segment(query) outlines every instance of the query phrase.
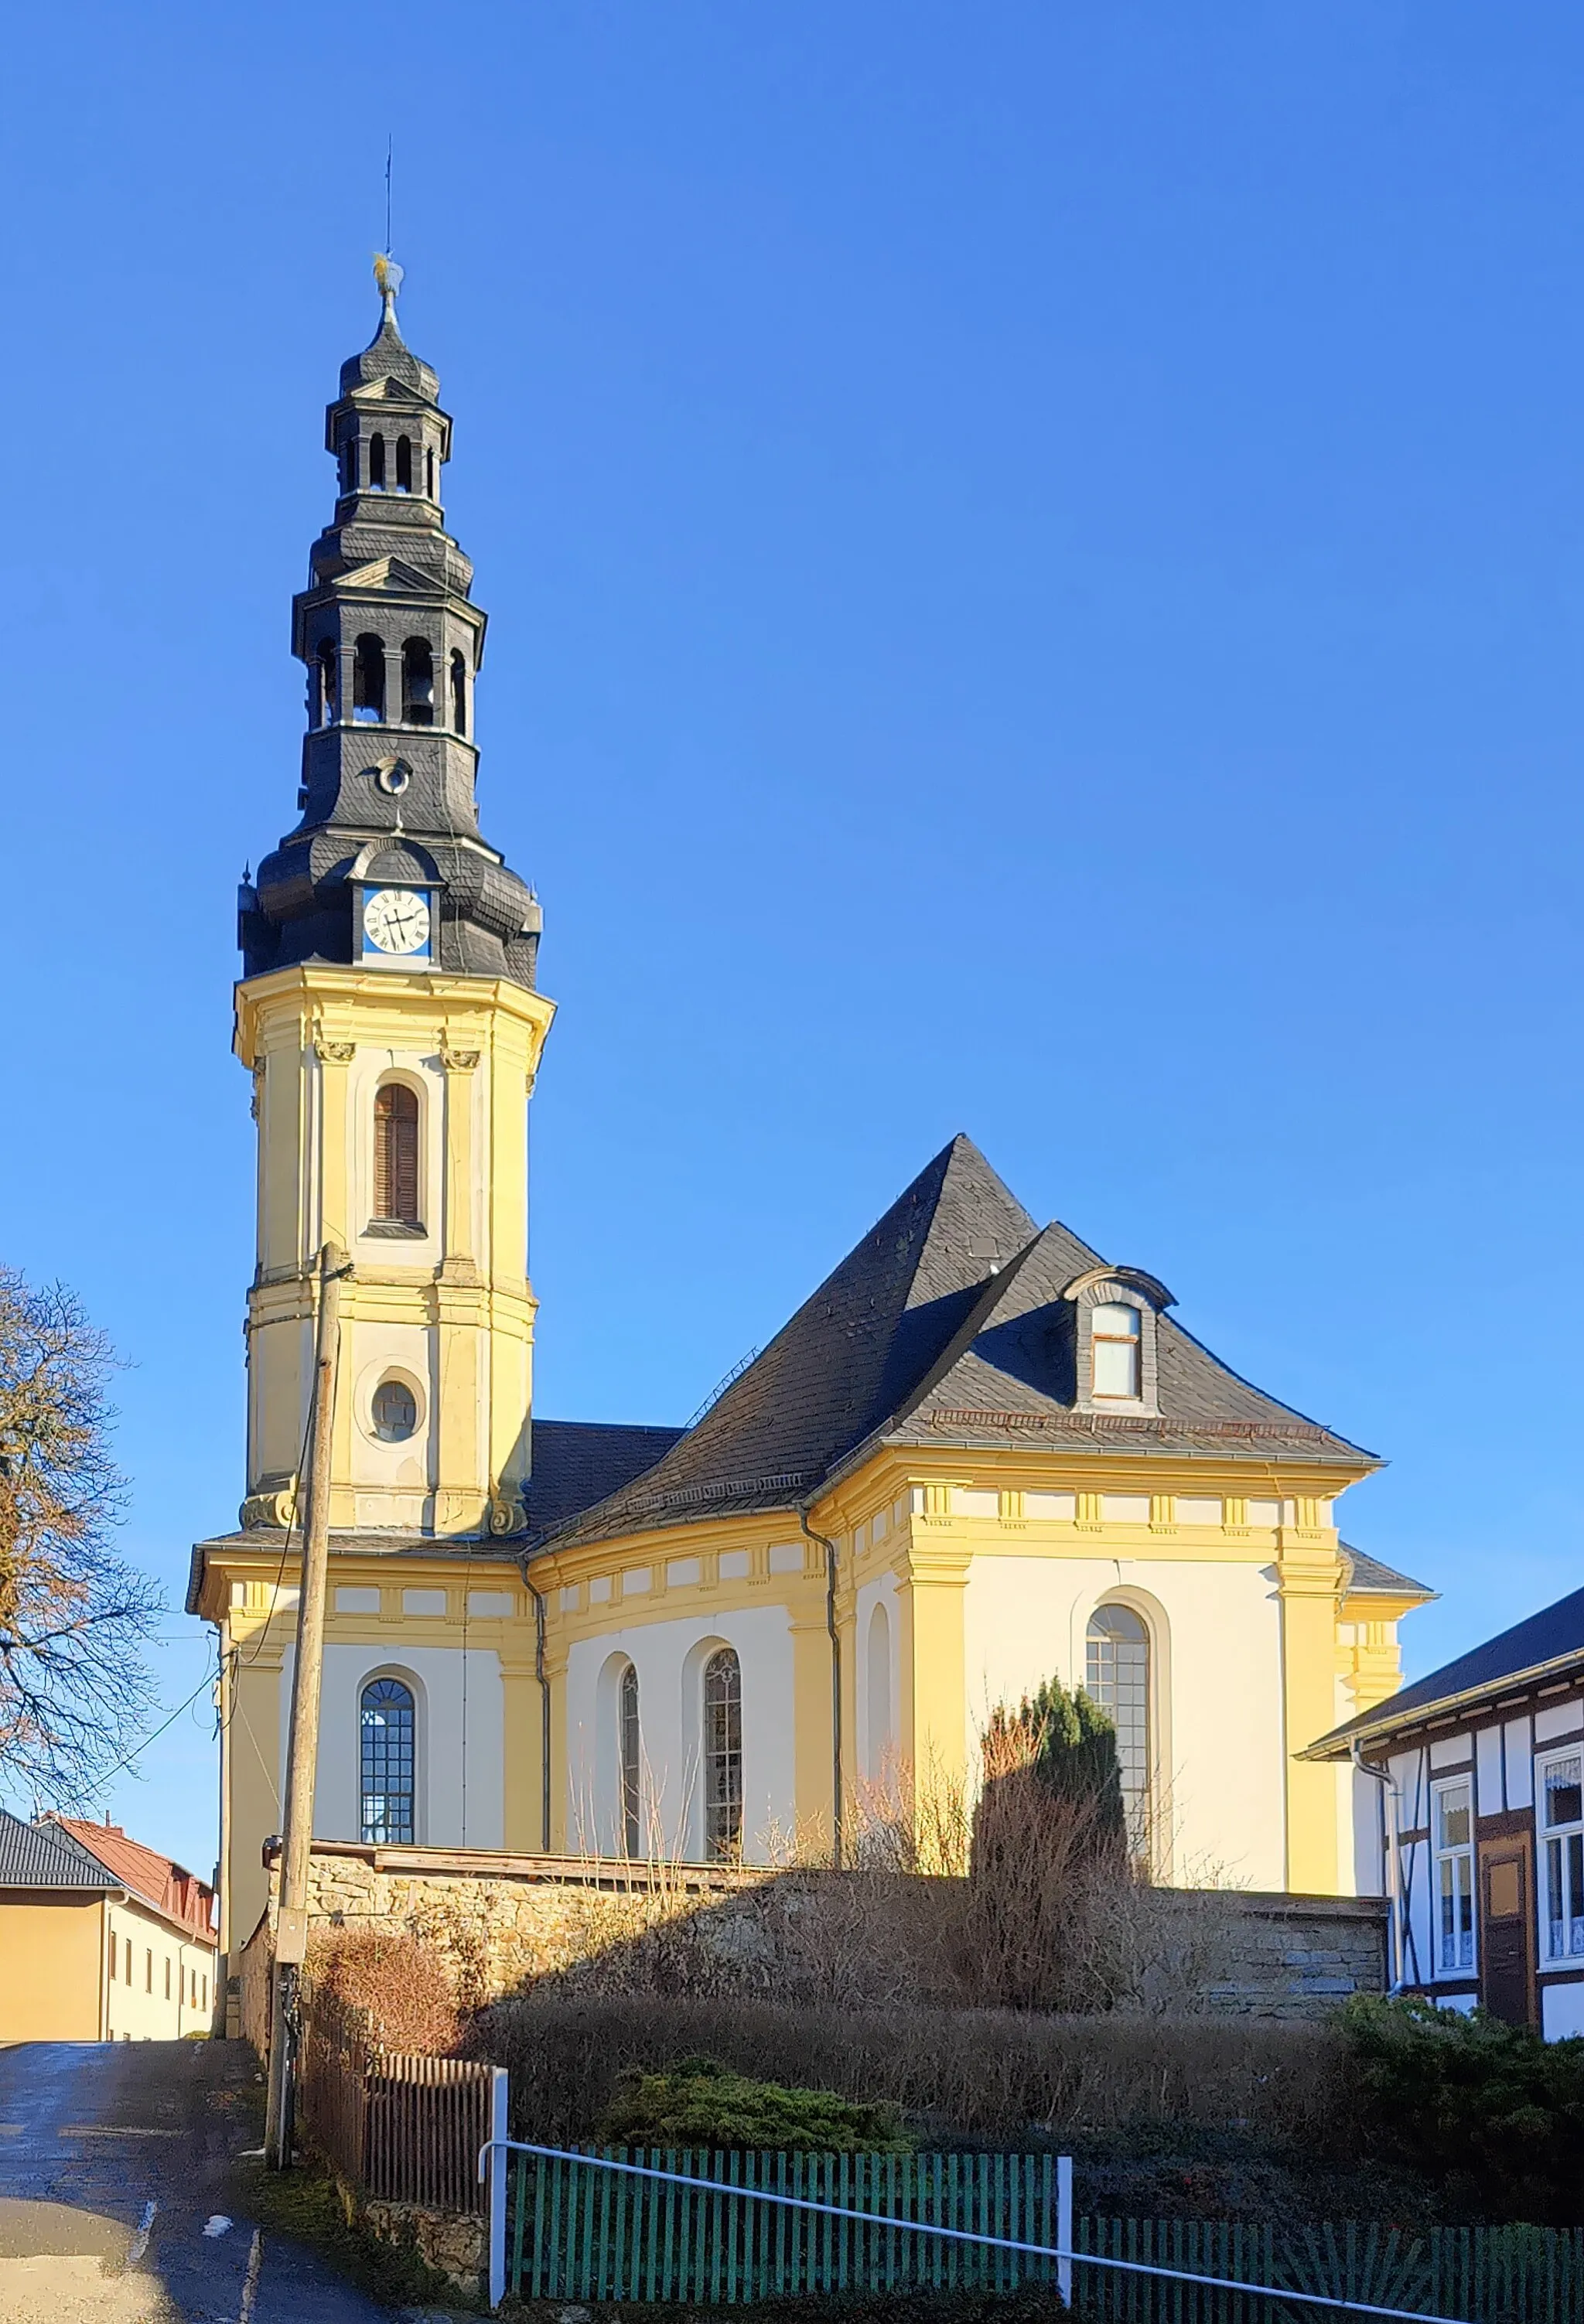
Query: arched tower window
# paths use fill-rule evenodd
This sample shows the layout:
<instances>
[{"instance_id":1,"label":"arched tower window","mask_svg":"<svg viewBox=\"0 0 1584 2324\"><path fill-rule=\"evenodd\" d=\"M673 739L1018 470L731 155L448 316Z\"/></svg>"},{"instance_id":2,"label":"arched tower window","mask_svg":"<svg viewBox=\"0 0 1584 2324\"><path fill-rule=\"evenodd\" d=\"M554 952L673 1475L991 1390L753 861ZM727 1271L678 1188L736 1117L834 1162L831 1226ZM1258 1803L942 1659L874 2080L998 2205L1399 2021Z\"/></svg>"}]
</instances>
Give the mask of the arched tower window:
<instances>
[{"instance_id":1,"label":"arched tower window","mask_svg":"<svg viewBox=\"0 0 1584 2324\"><path fill-rule=\"evenodd\" d=\"M1110 1715L1115 1729L1122 1793L1129 1838L1137 1853L1147 1853L1150 1839L1151 1711L1150 1637L1142 1618L1130 1606L1108 1603L1098 1608L1088 1623L1085 1688L1091 1700Z\"/></svg>"},{"instance_id":2,"label":"arched tower window","mask_svg":"<svg viewBox=\"0 0 1584 2324\"><path fill-rule=\"evenodd\" d=\"M735 1859L741 1852L742 1811L741 1681L738 1655L727 1646L710 1655L703 1674L705 1842L707 1856L719 1859Z\"/></svg>"},{"instance_id":3,"label":"arched tower window","mask_svg":"<svg viewBox=\"0 0 1584 2324\"><path fill-rule=\"evenodd\" d=\"M451 723L452 730L461 736L467 733L466 673L465 658L460 650L454 649L450 656Z\"/></svg>"},{"instance_id":4,"label":"arched tower window","mask_svg":"<svg viewBox=\"0 0 1584 2324\"><path fill-rule=\"evenodd\" d=\"M428 447L425 454L426 472L426 495L432 501L435 497L435 455L432 447Z\"/></svg>"},{"instance_id":5,"label":"arched tower window","mask_svg":"<svg viewBox=\"0 0 1584 2324\"><path fill-rule=\"evenodd\" d=\"M434 678L431 648L422 638L410 638L403 644L402 654L403 724L427 726L434 724Z\"/></svg>"},{"instance_id":6,"label":"arched tower window","mask_svg":"<svg viewBox=\"0 0 1584 2324\"><path fill-rule=\"evenodd\" d=\"M385 659L383 643L379 637L366 633L355 640L354 669L354 718L361 722L383 723L385 714Z\"/></svg>"},{"instance_id":7,"label":"arched tower window","mask_svg":"<svg viewBox=\"0 0 1584 2324\"><path fill-rule=\"evenodd\" d=\"M878 1783L885 1775L891 1744L891 1667L889 1617L884 1601L876 1602L870 1613L867 1639L868 1776Z\"/></svg>"},{"instance_id":8,"label":"arched tower window","mask_svg":"<svg viewBox=\"0 0 1584 2324\"><path fill-rule=\"evenodd\" d=\"M363 1688L360 1710L360 1834L364 1844L413 1844L415 1836L416 1711L412 1691L399 1679L380 1676Z\"/></svg>"},{"instance_id":9,"label":"arched tower window","mask_svg":"<svg viewBox=\"0 0 1584 2324\"><path fill-rule=\"evenodd\" d=\"M382 434L377 433L370 438L369 454L369 481L371 489L383 491L386 480L385 456L385 443Z\"/></svg>"},{"instance_id":10,"label":"arched tower window","mask_svg":"<svg viewBox=\"0 0 1584 2324\"><path fill-rule=\"evenodd\" d=\"M324 725L336 724L338 709L338 652L335 641L327 639L321 641L317 650L316 675L315 724Z\"/></svg>"},{"instance_id":11,"label":"arched tower window","mask_svg":"<svg viewBox=\"0 0 1584 2324\"><path fill-rule=\"evenodd\" d=\"M640 1736L638 1674L630 1661L622 1672L618 1698L618 1757L622 1846L628 1858L637 1858L643 1853L640 1812Z\"/></svg>"},{"instance_id":12,"label":"arched tower window","mask_svg":"<svg viewBox=\"0 0 1584 2324\"><path fill-rule=\"evenodd\" d=\"M350 493L355 492L359 484L359 442L355 434L351 434L345 439L342 448L342 481L344 493Z\"/></svg>"},{"instance_id":13,"label":"arched tower window","mask_svg":"<svg viewBox=\"0 0 1584 2324\"><path fill-rule=\"evenodd\" d=\"M419 1225L419 1102L416 1093L403 1083L386 1083L377 1091L374 1105L374 1219Z\"/></svg>"},{"instance_id":14,"label":"arched tower window","mask_svg":"<svg viewBox=\"0 0 1584 2324\"><path fill-rule=\"evenodd\" d=\"M410 438L404 434L397 439L395 463L396 488L398 492L410 493L412 487L412 448Z\"/></svg>"}]
</instances>

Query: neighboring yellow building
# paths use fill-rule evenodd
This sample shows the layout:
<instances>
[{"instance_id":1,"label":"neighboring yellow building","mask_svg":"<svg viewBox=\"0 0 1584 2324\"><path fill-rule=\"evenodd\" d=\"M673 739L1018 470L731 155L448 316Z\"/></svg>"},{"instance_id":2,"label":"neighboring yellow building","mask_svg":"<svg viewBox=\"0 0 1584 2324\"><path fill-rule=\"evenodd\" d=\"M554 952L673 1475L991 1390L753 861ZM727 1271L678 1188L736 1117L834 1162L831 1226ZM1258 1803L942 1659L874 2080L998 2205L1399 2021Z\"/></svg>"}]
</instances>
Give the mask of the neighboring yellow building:
<instances>
[{"instance_id":1,"label":"neighboring yellow building","mask_svg":"<svg viewBox=\"0 0 1584 2324\"><path fill-rule=\"evenodd\" d=\"M874 1814L904 1814L917 1782L970 1789L989 1712L1053 1675L1090 1687L1116 1718L1133 1826L1161 1878L1333 1893L1355 1888L1354 1777L1294 1755L1398 1683L1396 1620L1430 1593L1341 1543L1337 1504L1376 1459L1238 1379L1174 1321L1162 1283L1030 1218L965 1138L940 1153L778 1336L687 1432L533 1419L526 1109L553 1008L536 990L539 905L478 833L473 705L483 626L436 496L451 436L433 374L404 347L388 294L375 342L345 367L327 425L340 493L296 613L295 646L310 676L300 822L243 888L236 1051L253 1074L259 1133L258 1261L249 1301L249 1473L240 1529L196 1548L189 1605L216 1625L222 1655L222 1931L232 1969L267 1895L260 1849L281 1819L318 1251L329 1240L348 1253L331 1464L332 1563L315 1830L322 1836L487 1849L741 1855L754 1862Z\"/></svg>"},{"instance_id":2,"label":"neighboring yellow building","mask_svg":"<svg viewBox=\"0 0 1584 2324\"><path fill-rule=\"evenodd\" d=\"M215 2007L216 1958L213 1918L214 1891L176 1864L129 1839L119 1828L53 1817L29 1823L0 1811L0 2042L170 2040L209 2030Z\"/></svg>"}]
</instances>

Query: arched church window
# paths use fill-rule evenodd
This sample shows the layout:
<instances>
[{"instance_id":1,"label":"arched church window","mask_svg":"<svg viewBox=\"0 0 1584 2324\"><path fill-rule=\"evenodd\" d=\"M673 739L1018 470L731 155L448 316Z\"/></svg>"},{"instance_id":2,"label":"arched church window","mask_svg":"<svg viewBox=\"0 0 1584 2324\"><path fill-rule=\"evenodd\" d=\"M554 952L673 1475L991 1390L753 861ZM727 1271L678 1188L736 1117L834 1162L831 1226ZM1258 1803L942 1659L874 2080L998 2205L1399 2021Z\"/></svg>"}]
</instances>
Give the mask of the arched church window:
<instances>
[{"instance_id":1,"label":"arched church window","mask_svg":"<svg viewBox=\"0 0 1584 2324\"><path fill-rule=\"evenodd\" d=\"M1122 1794L1129 1839L1139 1855L1148 1849L1151 1761L1151 1683L1149 1635L1141 1618L1130 1606L1108 1603L1095 1609L1087 1628L1085 1687L1092 1702L1108 1713L1115 1729Z\"/></svg>"},{"instance_id":2,"label":"arched church window","mask_svg":"<svg viewBox=\"0 0 1584 2324\"><path fill-rule=\"evenodd\" d=\"M359 441L356 434L350 434L345 440L342 447L342 488L345 493L352 493L359 488Z\"/></svg>"},{"instance_id":3,"label":"arched church window","mask_svg":"<svg viewBox=\"0 0 1584 2324\"><path fill-rule=\"evenodd\" d=\"M412 450L410 439L404 434L397 439L395 463L396 488L398 492L410 493L412 487Z\"/></svg>"},{"instance_id":4,"label":"arched church window","mask_svg":"<svg viewBox=\"0 0 1584 2324\"><path fill-rule=\"evenodd\" d=\"M372 1681L363 1689L360 1710L360 1833L364 1844L413 1845L415 1836L416 1711L412 1691L398 1678L382 1677Z\"/></svg>"},{"instance_id":5,"label":"arched church window","mask_svg":"<svg viewBox=\"0 0 1584 2324\"><path fill-rule=\"evenodd\" d=\"M618 1701L618 1762L620 1776L622 1848L628 1858L637 1858L643 1853L640 1812L640 1738L638 1674L630 1661L622 1671Z\"/></svg>"},{"instance_id":6,"label":"arched church window","mask_svg":"<svg viewBox=\"0 0 1584 2324\"><path fill-rule=\"evenodd\" d=\"M734 1859L741 1852L742 1813L741 1680L738 1655L727 1646L711 1655L703 1673L705 1837L706 1855L716 1859Z\"/></svg>"},{"instance_id":7,"label":"arched church window","mask_svg":"<svg viewBox=\"0 0 1584 2324\"><path fill-rule=\"evenodd\" d=\"M369 454L369 480L371 489L383 491L386 479L385 444L382 434L376 433L370 438Z\"/></svg>"},{"instance_id":8,"label":"arched church window","mask_svg":"<svg viewBox=\"0 0 1584 2324\"><path fill-rule=\"evenodd\" d=\"M434 678L431 648L422 638L409 638L402 649L403 724L429 726L434 723Z\"/></svg>"},{"instance_id":9,"label":"arched church window","mask_svg":"<svg viewBox=\"0 0 1584 2324\"><path fill-rule=\"evenodd\" d=\"M383 723L385 714L385 660L383 642L379 637L365 633L356 639L354 667L354 718L361 722Z\"/></svg>"},{"instance_id":10,"label":"arched church window","mask_svg":"<svg viewBox=\"0 0 1584 2324\"><path fill-rule=\"evenodd\" d=\"M432 447L428 447L425 454L426 472L426 496L432 501L435 497L435 455Z\"/></svg>"},{"instance_id":11,"label":"arched church window","mask_svg":"<svg viewBox=\"0 0 1584 2324\"><path fill-rule=\"evenodd\" d=\"M416 1093L403 1083L386 1083L377 1091L374 1106L374 1220L419 1224L419 1102Z\"/></svg>"},{"instance_id":12,"label":"arched church window","mask_svg":"<svg viewBox=\"0 0 1584 2324\"><path fill-rule=\"evenodd\" d=\"M334 724L336 720L338 706L338 653L335 641L327 639L318 648L316 660L316 686L315 723L323 725Z\"/></svg>"},{"instance_id":13,"label":"arched church window","mask_svg":"<svg viewBox=\"0 0 1584 2324\"><path fill-rule=\"evenodd\" d=\"M467 729L466 708L466 663L462 650L454 649L450 656L451 724L453 731L460 735L465 735Z\"/></svg>"}]
</instances>

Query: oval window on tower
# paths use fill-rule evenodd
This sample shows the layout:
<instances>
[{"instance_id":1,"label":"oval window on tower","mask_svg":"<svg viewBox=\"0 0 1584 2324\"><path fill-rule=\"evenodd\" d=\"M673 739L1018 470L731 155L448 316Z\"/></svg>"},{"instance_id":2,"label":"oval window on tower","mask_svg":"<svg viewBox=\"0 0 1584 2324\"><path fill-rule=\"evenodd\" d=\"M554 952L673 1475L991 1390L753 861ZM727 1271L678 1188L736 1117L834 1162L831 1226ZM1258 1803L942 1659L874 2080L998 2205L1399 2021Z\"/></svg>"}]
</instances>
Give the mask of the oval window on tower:
<instances>
[{"instance_id":1,"label":"oval window on tower","mask_svg":"<svg viewBox=\"0 0 1584 2324\"><path fill-rule=\"evenodd\" d=\"M382 1380L373 1394L372 1414L375 1434L382 1442L404 1443L416 1433L418 1423L418 1404L412 1390L405 1381L394 1377Z\"/></svg>"}]
</instances>

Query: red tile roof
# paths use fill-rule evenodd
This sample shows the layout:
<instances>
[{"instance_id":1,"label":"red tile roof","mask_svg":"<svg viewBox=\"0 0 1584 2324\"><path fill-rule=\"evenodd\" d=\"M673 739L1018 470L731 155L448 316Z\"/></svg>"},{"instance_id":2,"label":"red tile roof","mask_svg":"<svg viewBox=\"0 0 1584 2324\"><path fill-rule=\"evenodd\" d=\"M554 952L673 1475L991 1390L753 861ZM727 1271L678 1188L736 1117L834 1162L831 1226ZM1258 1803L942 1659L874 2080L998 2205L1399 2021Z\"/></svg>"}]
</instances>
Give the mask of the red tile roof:
<instances>
[{"instance_id":1,"label":"red tile roof","mask_svg":"<svg viewBox=\"0 0 1584 2324\"><path fill-rule=\"evenodd\" d=\"M57 1815L51 1819L97 1859L127 1889L171 1921L185 1926L199 1942L214 1943L213 1889L176 1862L129 1838L120 1827Z\"/></svg>"}]
</instances>

